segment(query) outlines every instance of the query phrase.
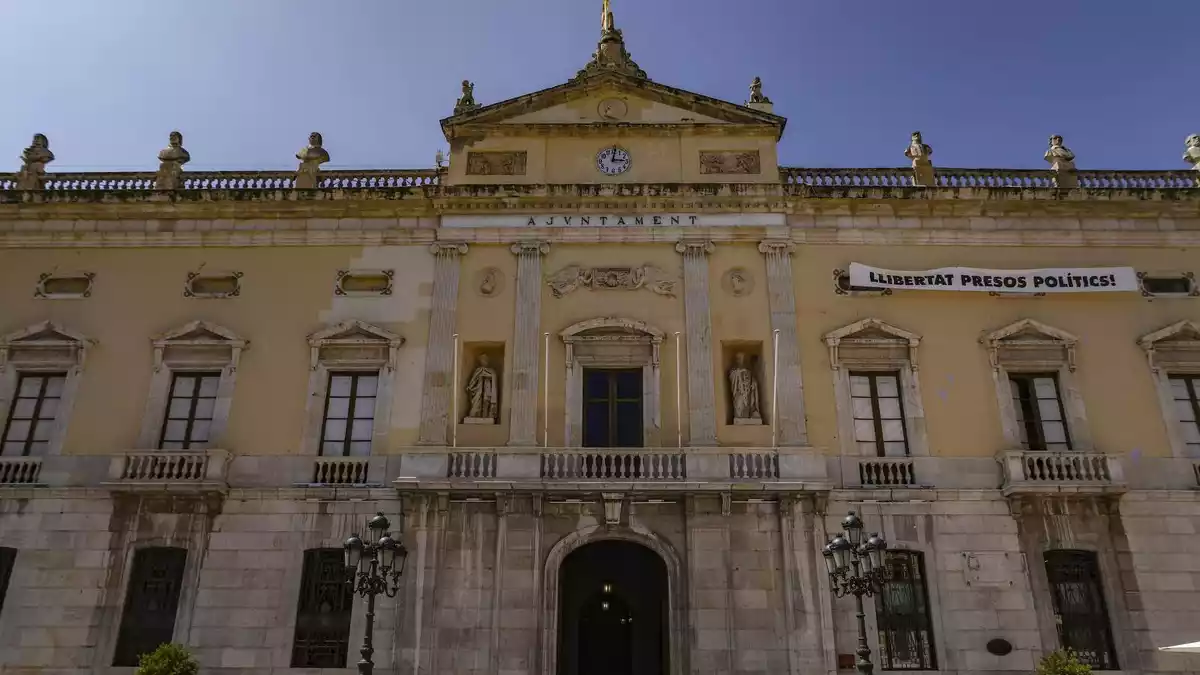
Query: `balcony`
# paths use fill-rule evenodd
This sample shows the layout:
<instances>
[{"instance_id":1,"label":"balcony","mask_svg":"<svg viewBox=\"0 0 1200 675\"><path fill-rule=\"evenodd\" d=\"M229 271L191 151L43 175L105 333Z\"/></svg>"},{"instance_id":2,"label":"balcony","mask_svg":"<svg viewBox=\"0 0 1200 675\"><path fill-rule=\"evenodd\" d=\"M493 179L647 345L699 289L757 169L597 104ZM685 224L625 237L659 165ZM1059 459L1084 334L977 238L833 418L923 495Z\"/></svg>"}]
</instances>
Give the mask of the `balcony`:
<instances>
[{"instance_id":1,"label":"balcony","mask_svg":"<svg viewBox=\"0 0 1200 675\"><path fill-rule=\"evenodd\" d=\"M1017 494L1121 494L1127 490L1122 466L1119 457L1095 453L1079 452L1048 452L1019 450L1007 452L997 457L1002 466L1003 478L1002 491L1005 496Z\"/></svg>"},{"instance_id":2,"label":"balcony","mask_svg":"<svg viewBox=\"0 0 1200 675\"><path fill-rule=\"evenodd\" d=\"M215 492L223 493L228 490L228 471L230 456L226 450L209 449L193 451L151 450L147 451L131 451L111 458L108 479L103 485L113 491L128 492L202 494Z\"/></svg>"},{"instance_id":3,"label":"balcony","mask_svg":"<svg viewBox=\"0 0 1200 675\"><path fill-rule=\"evenodd\" d=\"M567 491L636 488L663 491L798 491L831 489L825 456L810 448L781 449L743 448L504 448L408 449L400 458L399 477L393 482L397 488L469 490L521 489Z\"/></svg>"},{"instance_id":4,"label":"balcony","mask_svg":"<svg viewBox=\"0 0 1200 675\"><path fill-rule=\"evenodd\" d=\"M40 485L39 481L43 460L39 457L9 457L0 459L0 487L10 487L14 486L25 487Z\"/></svg>"}]
</instances>

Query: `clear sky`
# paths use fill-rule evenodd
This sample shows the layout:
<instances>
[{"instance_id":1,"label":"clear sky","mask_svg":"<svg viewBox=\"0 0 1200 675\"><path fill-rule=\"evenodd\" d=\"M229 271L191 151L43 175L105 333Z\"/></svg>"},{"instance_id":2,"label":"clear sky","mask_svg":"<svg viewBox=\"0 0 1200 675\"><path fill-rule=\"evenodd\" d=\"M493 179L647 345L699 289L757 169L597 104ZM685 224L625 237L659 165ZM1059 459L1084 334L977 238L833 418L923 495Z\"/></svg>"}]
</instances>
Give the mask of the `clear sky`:
<instances>
[{"instance_id":1,"label":"clear sky","mask_svg":"<svg viewBox=\"0 0 1200 675\"><path fill-rule=\"evenodd\" d=\"M194 169L291 169L310 131L322 131L335 168L430 168L435 150L446 147L437 121L450 113L464 77L476 82L476 100L486 104L562 83L587 61L599 36L601 0L0 0L0 61L4 75L0 117L0 171L15 171L33 132L46 133L58 158L50 170L152 170L172 128L183 131ZM1185 136L1200 132L1200 0L611 0L632 57L658 82L740 103L753 76L762 76L777 113L789 119L781 149L782 165L819 167L901 166L910 131L921 129L938 165L958 167L1040 167L1049 134L1062 133L1082 168L1181 169Z\"/></svg>"}]
</instances>

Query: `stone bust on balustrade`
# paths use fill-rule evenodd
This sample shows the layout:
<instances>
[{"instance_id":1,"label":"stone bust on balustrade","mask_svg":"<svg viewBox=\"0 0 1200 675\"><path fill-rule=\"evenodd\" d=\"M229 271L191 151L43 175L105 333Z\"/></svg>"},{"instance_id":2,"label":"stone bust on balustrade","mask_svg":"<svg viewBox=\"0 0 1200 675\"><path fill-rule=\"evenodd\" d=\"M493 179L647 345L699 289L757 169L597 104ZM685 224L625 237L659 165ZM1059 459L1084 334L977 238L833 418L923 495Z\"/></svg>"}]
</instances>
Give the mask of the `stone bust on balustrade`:
<instances>
[{"instance_id":1,"label":"stone bust on balustrade","mask_svg":"<svg viewBox=\"0 0 1200 675\"><path fill-rule=\"evenodd\" d=\"M1063 145L1064 141L1062 135L1052 135L1049 141L1050 145L1043 158L1051 164L1051 170L1056 171L1076 171L1075 162L1075 154Z\"/></svg>"},{"instance_id":2,"label":"stone bust on balustrade","mask_svg":"<svg viewBox=\"0 0 1200 675\"><path fill-rule=\"evenodd\" d=\"M1182 160L1193 166L1198 171L1200 171L1200 134L1192 134L1186 138L1186 150Z\"/></svg>"},{"instance_id":3,"label":"stone bust on balustrade","mask_svg":"<svg viewBox=\"0 0 1200 675\"><path fill-rule=\"evenodd\" d=\"M161 189L174 189L178 188L184 165L190 161L190 154L183 146L183 137L179 131L172 131L169 136L169 146L158 153L160 164L156 177L156 188Z\"/></svg>"},{"instance_id":4,"label":"stone bust on balustrade","mask_svg":"<svg viewBox=\"0 0 1200 675\"><path fill-rule=\"evenodd\" d=\"M914 169L920 164L927 164L931 163L932 148L928 145L923 143L921 132L918 131L911 134L911 142L905 152L905 156L912 159Z\"/></svg>"},{"instance_id":5,"label":"stone bust on balustrade","mask_svg":"<svg viewBox=\"0 0 1200 675\"><path fill-rule=\"evenodd\" d=\"M48 137L39 133L33 136L30 146L23 150L21 157L22 165L17 175L17 189L40 189L42 185L42 179L45 173L45 165L52 162L55 158L49 147Z\"/></svg>"},{"instance_id":6,"label":"stone bust on balustrade","mask_svg":"<svg viewBox=\"0 0 1200 675\"><path fill-rule=\"evenodd\" d=\"M315 189L318 185L317 176L320 170L320 165L330 161L330 155L323 147L323 136L317 132L311 132L308 145L296 154L296 158L301 161L296 173L296 189Z\"/></svg>"}]
</instances>

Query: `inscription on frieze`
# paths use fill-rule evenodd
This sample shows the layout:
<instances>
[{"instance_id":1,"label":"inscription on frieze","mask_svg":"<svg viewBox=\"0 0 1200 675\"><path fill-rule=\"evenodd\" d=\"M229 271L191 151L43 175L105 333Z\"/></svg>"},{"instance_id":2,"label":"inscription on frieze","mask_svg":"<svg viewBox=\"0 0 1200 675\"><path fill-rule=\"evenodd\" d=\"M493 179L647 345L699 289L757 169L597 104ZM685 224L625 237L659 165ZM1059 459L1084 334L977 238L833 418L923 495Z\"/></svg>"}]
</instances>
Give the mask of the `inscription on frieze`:
<instances>
[{"instance_id":1,"label":"inscription on frieze","mask_svg":"<svg viewBox=\"0 0 1200 675\"><path fill-rule=\"evenodd\" d=\"M525 151L487 151L485 152L468 152L467 161L467 175L525 175L527 154Z\"/></svg>"},{"instance_id":2,"label":"inscription on frieze","mask_svg":"<svg viewBox=\"0 0 1200 675\"><path fill-rule=\"evenodd\" d=\"M701 151L700 156L700 174L761 174L760 156L758 151Z\"/></svg>"}]
</instances>

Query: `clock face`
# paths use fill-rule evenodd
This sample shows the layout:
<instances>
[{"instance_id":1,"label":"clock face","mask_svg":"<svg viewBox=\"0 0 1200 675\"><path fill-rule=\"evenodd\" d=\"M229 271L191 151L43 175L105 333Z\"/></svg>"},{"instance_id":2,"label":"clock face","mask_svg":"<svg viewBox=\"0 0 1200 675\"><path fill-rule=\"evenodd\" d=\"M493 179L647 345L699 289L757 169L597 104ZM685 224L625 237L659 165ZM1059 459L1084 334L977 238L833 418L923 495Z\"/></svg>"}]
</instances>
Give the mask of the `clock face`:
<instances>
[{"instance_id":1,"label":"clock face","mask_svg":"<svg viewBox=\"0 0 1200 675\"><path fill-rule=\"evenodd\" d=\"M616 146L612 146L601 150L597 155L596 161L598 170L607 175L618 175L627 171L631 165L631 155L624 149Z\"/></svg>"}]
</instances>

